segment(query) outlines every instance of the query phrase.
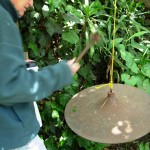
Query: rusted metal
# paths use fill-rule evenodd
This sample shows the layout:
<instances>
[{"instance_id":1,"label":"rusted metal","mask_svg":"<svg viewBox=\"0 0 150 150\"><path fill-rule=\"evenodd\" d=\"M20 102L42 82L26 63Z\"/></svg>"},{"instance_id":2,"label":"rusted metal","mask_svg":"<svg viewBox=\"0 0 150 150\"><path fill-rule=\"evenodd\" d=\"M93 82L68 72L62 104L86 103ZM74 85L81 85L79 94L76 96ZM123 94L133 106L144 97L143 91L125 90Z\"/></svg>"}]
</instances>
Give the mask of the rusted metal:
<instances>
[{"instance_id":1,"label":"rusted metal","mask_svg":"<svg viewBox=\"0 0 150 150\"><path fill-rule=\"evenodd\" d=\"M150 95L141 90L137 88L126 85L120 84L114 84L114 89L113 87L114 92L109 92L109 87L104 87L100 89L96 89L95 86L86 89L80 92L73 97L68 103L65 110L65 117L66 121L69 126L74 132L80 136L92 141L103 143L109 143L113 144L118 143L123 143L135 140L145 135L150 132Z\"/></svg>"}]
</instances>

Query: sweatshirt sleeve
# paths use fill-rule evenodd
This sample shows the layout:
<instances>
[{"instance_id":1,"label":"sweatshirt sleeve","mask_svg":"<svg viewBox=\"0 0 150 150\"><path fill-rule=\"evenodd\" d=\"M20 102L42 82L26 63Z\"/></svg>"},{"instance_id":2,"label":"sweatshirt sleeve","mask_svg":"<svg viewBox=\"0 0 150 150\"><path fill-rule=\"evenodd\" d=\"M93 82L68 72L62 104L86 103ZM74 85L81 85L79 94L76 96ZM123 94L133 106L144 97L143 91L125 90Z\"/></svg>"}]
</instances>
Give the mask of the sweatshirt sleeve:
<instances>
[{"instance_id":1,"label":"sweatshirt sleeve","mask_svg":"<svg viewBox=\"0 0 150 150\"><path fill-rule=\"evenodd\" d=\"M69 84L72 82L72 74L70 69L66 62L62 62L52 66L48 66L37 72L35 72L32 70L27 70L26 67L21 38L19 31L16 25L13 21L12 19L6 11L0 7L0 104L3 105L12 105L16 103L20 103L27 102L37 101L50 95L55 91L60 89Z\"/></svg>"},{"instance_id":2,"label":"sweatshirt sleeve","mask_svg":"<svg viewBox=\"0 0 150 150\"><path fill-rule=\"evenodd\" d=\"M36 72L32 70L26 70L26 66L24 60L20 55L21 51L22 50L18 47L7 44L2 44L1 42L0 47L1 47L0 52L0 71L1 69L0 78L0 104L4 105L25 102L37 101L40 99L44 98L49 95L51 95L54 91L58 90L71 83L72 81L72 75L71 71L69 67L66 63L67 62L63 61L55 65L49 66L46 67L37 72Z\"/></svg>"}]
</instances>

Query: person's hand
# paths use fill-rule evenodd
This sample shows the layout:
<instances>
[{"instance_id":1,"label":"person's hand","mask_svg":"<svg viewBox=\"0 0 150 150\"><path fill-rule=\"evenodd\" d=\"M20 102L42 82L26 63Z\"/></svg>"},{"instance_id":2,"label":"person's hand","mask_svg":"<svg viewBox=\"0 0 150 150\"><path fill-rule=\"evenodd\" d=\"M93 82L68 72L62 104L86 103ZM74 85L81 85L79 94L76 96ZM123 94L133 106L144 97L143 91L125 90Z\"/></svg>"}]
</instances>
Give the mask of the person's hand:
<instances>
[{"instance_id":1,"label":"person's hand","mask_svg":"<svg viewBox=\"0 0 150 150\"><path fill-rule=\"evenodd\" d=\"M79 70L80 66L80 64L78 63L74 63L74 62L76 58L74 58L72 59L67 61L67 63L70 68L72 72L72 74L74 74Z\"/></svg>"},{"instance_id":2,"label":"person's hand","mask_svg":"<svg viewBox=\"0 0 150 150\"><path fill-rule=\"evenodd\" d=\"M35 62L35 61L30 59L26 59L25 62Z\"/></svg>"}]
</instances>

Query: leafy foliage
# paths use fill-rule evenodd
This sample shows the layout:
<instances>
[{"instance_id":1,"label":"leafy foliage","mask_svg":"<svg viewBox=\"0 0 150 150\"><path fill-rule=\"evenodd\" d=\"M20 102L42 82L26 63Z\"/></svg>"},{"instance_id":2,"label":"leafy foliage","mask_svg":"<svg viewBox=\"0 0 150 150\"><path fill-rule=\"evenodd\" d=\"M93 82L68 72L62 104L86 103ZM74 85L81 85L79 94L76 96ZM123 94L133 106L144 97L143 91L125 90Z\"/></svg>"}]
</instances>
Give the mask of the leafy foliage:
<instances>
[{"instance_id":1,"label":"leafy foliage","mask_svg":"<svg viewBox=\"0 0 150 150\"><path fill-rule=\"evenodd\" d=\"M148 142L146 143L140 143L139 148L139 150L149 150L150 148L150 143Z\"/></svg>"},{"instance_id":2,"label":"leafy foliage","mask_svg":"<svg viewBox=\"0 0 150 150\"><path fill-rule=\"evenodd\" d=\"M30 58L36 60L40 67L55 63L62 59L66 59L67 60L78 56L84 47L89 41L89 34L96 31L101 35L101 41L90 49L89 51L80 62L81 64L81 69L74 77L72 85L65 87L62 91L58 91L43 101L39 103L39 105L43 122L43 126L40 133L42 138L43 138L48 149L53 150L77 150L81 149L92 150L99 150L106 146L105 144L98 144L84 139L74 134L68 127L64 118L64 110L67 103L72 96L81 90L96 84L107 83L109 82L109 76L112 44L113 22L114 5L113 1L105 0L106 1L92 0L85 1L81 0L72 1L64 0L37 0L35 2L34 9L27 12L25 17L19 23L23 37L25 50L29 51ZM148 13L144 11L144 7L142 3L138 3L133 0L122 0L117 2L117 9L116 32L115 46L114 79L115 82L123 83L143 89L150 94L150 41L150 34L149 27L145 26L144 14Z\"/></svg>"}]
</instances>

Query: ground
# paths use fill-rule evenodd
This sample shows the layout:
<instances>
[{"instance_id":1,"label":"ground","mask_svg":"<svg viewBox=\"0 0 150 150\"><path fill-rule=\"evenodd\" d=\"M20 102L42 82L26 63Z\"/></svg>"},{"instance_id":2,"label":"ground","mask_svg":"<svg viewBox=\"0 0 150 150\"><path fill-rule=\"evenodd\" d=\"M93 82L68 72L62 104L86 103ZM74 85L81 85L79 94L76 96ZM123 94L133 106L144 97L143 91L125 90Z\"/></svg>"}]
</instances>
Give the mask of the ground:
<instances>
[{"instance_id":1,"label":"ground","mask_svg":"<svg viewBox=\"0 0 150 150\"><path fill-rule=\"evenodd\" d=\"M109 147L108 148L104 148L104 150L140 150L138 145L141 143L145 144L145 143L149 142L149 149L141 149L144 150L150 150L150 133L141 138L129 143L122 144L118 144L112 145Z\"/></svg>"}]
</instances>

